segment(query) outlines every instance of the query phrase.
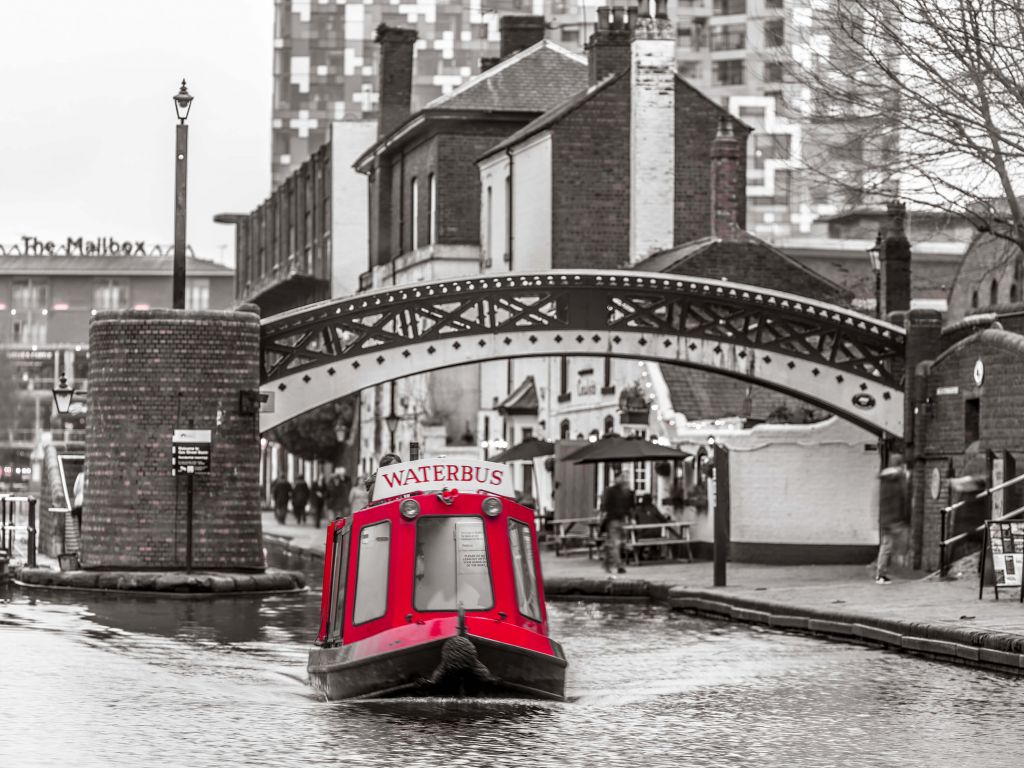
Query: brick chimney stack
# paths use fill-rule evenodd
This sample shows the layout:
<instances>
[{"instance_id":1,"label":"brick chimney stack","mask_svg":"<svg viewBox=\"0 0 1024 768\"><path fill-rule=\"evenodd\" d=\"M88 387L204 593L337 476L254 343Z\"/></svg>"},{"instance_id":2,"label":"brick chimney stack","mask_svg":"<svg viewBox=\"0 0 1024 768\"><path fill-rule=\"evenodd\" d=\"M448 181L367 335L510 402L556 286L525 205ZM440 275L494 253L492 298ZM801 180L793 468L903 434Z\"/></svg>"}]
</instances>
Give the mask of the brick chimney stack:
<instances>
[{"instance_id":1,"label":"brick chimney stack","mask_svg":"<svg viewBox=\"0 0 1024 768\"><path fill-rule=\"evenodd\" d=\"M594 84L609 76L627 69L630 63L630 49L633 33L638 15L637 6L628 7L628 11L620 6L613 7L606 6L597 9L598 21L595 29L587 45L590 84Z\"/></svg>"},{"instance_id":2,"label":"brick chimney stack","mask_svg":"<svg viewBox=\"0 0 1024 768\"><path fill-rule=\"evenodd\" d=\"M650 0L641 0L633 32L630 55L630 217L629 260L632 265L658 251L674 246L675 164L675 58L676 30L667 15L667 0L656 0L654 16L651 15Z\"/></svg>"},{"instance_id":3,"label":"brick chimney stack","mask_svg":"<svg viewBox=\"0 0 1024 768\"><path fill-rule=\"evenodd\" d=\"M719 117L717 133L711 145L711 236L725 240L735 239L738 233L745 228L745 213L743 204L745 200L743 170L741 163L741 149L732 118L723 115Z\"/></svg>"},{"instance_id":4,"label":"brick chimney stack","mask_svg":"<svg viewBox=\"0 0 1024 768\"><path fill-rule=\"evenodd\" d=\"M378 123L378 136L383 138L405 121L410 116L412 91L414 46L418 36L416 30L389 26L382 24L377 27L375 40L381 47L379 83L380 97L380 115Z\"/></svg>"},{"instance_id":5,"label":"brick chimney stack","mask_svg":"<svg viewBox=\"0 0 1024 768\"><path fill-rule=\"evenodd\" d=\"M911 299L911 251L910 244L905 232L906 207L904 203L894 200L887 204L888 220L879 228L880 252L880 308L879 317L885 319L892 312L909 310Z\"/></svg>"},{"instance_id":6,"label":"brick chimney stack","mask_svg":"<svg viewBox=\"0 0 1024 768\"><path fill-rule=\"evenodd\" d=\"M543 16L525 15L527 16L502 16L499 21L500 41L500 58L504 59L543 40L545 36L545 20Z\"/></svg>"}]
</instances>

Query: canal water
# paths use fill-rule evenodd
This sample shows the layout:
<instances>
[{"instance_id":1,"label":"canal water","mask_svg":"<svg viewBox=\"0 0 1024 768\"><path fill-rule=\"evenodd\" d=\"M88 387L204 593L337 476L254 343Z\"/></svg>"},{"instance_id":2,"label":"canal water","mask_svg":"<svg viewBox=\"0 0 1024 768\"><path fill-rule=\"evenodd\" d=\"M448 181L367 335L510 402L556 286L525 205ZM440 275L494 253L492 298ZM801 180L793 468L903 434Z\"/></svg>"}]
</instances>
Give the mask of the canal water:
<instances>
[{"instance_id":1,"label":"canal water","mask_svg":"<svg viewBox=\"0 0 1024 768\"><path fill-rule=\"evenodd\" d=\"M567 703L513 701L397 700L371 703L324 703L305 684L306 653L316 624L319 589L297 596L189 601L58 595L13 589L0 593L0 766L150 766L459 766L760 766L988 766L1016 761L1021 741L1015 727L1024 684L994 674L930 662L886 652L674 614L659 606L557 602L550 605L551 626L570 659Z\"/></svg>"}]
</instances>

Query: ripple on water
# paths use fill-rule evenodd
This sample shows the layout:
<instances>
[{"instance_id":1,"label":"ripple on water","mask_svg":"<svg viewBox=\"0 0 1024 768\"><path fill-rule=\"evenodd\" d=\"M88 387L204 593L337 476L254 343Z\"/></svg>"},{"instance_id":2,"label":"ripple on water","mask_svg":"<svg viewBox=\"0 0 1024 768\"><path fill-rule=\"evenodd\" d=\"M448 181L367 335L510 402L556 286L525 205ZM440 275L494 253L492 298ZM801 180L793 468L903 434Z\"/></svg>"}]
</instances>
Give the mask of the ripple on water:
<instances>
[{"instance_id":1,"label":"ripple on water","mask_svg":"<svg viewBox=\"0 0 1024 768\"><path fill-rule=\"evenodd\" d=\"M1018 710L1022 684L993 674L773 631L686 617L655 606L560 602L550 605L552 630L570 656L569 702L394 699L390 701L325 703L304 683L306 655L318 608L318 594L235 600L187 601L93 598L80 605L65 597L29 599L17 592L0 604L0 667L5 705L0 706L0 765L63 766L272 766L323 763L380 766L494 765L585 766L937 766L970 749L958 765L992 765L1015 753L1016 740L1004 717Z\"/></svg>"}]
</instances>

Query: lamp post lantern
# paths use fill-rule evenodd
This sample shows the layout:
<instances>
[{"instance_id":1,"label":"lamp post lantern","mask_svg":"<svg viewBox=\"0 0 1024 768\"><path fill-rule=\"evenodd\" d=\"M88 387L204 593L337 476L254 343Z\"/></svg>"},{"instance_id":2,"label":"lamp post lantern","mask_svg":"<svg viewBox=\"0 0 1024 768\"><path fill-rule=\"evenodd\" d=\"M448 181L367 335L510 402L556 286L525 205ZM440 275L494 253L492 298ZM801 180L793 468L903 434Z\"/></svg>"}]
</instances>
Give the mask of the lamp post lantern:
<instances>
[{"instance_id":1,"label":"lamp post lantern","mask_svg":"<svg viewBox=\"0 0 1024 768\"><path fill-rule=\"evenodd\" d=\"M876 239L875 244L866 250L870 261L875 281L874 289L875 297L875 316L881 318L880 294L881 260L881 234Z\"/></svg>"},{"instance_id":2,"label":"lamp post lantern","mask_svg":"<svg viewBox=\"0 0 1024 768\"><path fill-rule=\"evenodd\" d=\"M188 127L186 123L193 99L187 89L185 80L183 78L179 92L172 97L179 123L176 127L175 196L174 247L172 297L172 308L177 309L185 309L186 257L186 207Z\"/></svg>"},{"instance_id":3,"label":"lamp post lantern","mask_svg":"<svg viewBox=\"0 0 1024 768\"><path fill-rule=\"evenodd\" d=\"M59 386L52 390L55 404L57 412L62 415L68 413L75 393L75 390L68 385L65 374L61 373L59 380Z\"/></svg>"},{"instance_id":4,"label":"lamp post lantern","mask_svg":"<svg viewBox=\"0 0 1024 768\"><path fill-rule=\"evenodd\" d=\"M390 451L393 452L396 450L395 438L395 434L401 418L392 410L385 418L385 422L390 434Z\"/></svg>"}]
</instances>

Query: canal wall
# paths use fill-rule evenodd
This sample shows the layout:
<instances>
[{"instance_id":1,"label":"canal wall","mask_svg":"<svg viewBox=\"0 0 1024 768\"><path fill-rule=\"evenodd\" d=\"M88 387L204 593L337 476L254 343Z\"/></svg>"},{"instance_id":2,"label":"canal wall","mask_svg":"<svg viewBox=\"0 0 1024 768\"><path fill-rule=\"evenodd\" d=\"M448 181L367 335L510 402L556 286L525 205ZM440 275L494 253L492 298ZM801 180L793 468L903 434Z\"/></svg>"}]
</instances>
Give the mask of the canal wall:
<instances>
[{"instance_id":1,"label":"canal wall","mask_svg":"<svg viewBox=\"0 0 1024 768\"><path fill-rule=\"evenodd\" d=\"M719 590L675 586L635 579L612 580L580 577L545 578L546 597L557 599L575 599L648 600L665 604L673 610L764 626L842 641L863 644L918 655L936 660L984 668L1016 676L1024 676L1024 635L966 627L962 625L903 620L839 609L831 610L729 593Z\"/></svg>"}]
</instances>

